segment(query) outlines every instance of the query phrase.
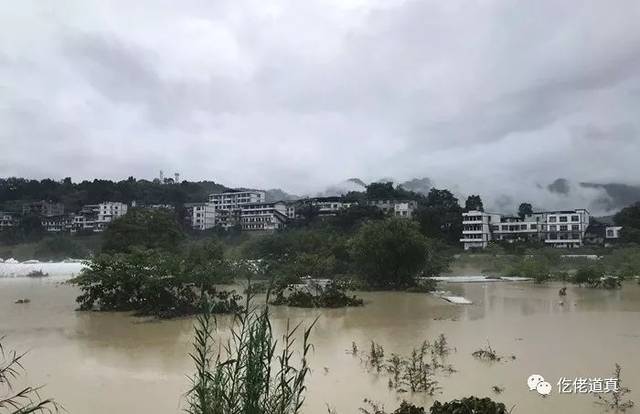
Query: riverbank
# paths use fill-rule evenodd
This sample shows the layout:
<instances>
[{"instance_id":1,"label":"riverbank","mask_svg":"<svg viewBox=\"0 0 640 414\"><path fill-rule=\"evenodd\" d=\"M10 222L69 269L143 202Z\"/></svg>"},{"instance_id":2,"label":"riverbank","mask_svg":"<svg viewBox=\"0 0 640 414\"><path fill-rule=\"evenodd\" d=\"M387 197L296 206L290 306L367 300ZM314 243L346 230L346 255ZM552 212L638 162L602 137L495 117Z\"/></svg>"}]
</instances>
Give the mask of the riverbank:
<instances>
[{"instance_id":1,"label":"riverbank","mask_svg":"<svg viewBox=\"0 0 640 414\"><path fill-rule=\"evenodd\" d=\"M339 413L356 413L366 397L384 403L387 408L397 407L403 398L428 407L435 398L441 401L472 395L492 395L491 386L505 387L505 391L495 398L509 406L517 404L517 412L600 413L589 395L557 395L544 399L528 391L525 378L535 372L555 380L562 376L608 376L615 361L623 364L625 384L632 389L631 399L640 400L640 373L633 369L640 361L637 350L640 346L640 285L626 282L623 289L610 291L569 286L562 305L557 293L561 284L553 282L541 286L528 282L494 283L445 283L444 288L473 302L469 305L454 305L432 295L397 292L357 292L367 303L366 307L335 309L308 309L272 307L272 320L276 336L281 335L287 323L310 323L317 315L321 316L311 336L314 348L309 361L311 368L305 414L325 414L327 403ZM70 413L153 412L159 414L180 412L192 366L188 356L191 348L193 318L159 321L132 317L125 313L75 312L77 288L49 278L35 280L19 277L0 280L0 333L7 335L6 345L19 350L31 350L26 364L31 382L46 385L47 395L55 396ZM406 354L424 339L434 340L441 332L446 335L450 345L458 350L448 358L458 373L437 378L444 391L431 398L424 395L389 391L385 377L363 371L362 363L347 352L353 342L363 345L373 340L383 345L387 354L396 353ZM488 342L502 355L516 355L517 360L491 365L475 359L470 354ZM218 317L219 331L223 337L231 317ZM18 305L12 302L19 297L30 297L31 303Z\"/></svg>"}]
</instances>

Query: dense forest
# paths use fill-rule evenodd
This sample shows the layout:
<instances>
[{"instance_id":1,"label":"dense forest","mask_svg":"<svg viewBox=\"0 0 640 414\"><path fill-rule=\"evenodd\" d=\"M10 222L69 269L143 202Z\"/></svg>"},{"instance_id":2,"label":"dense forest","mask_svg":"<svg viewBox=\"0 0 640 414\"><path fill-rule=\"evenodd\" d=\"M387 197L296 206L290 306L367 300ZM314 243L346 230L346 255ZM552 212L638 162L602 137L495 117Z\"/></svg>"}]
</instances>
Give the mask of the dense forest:
<instances>
[{"instance_id":1,"label":"dense forest","mask_svg":"<svg viewBox=\"0 0 640 414\"><path fill-rule=\"evenodd\" d=\"M105 201L119 201L129 204L133 201L139 204L179 204L206 201L209 194L228 190L228 188L212 181L189 182L185 181L174 183L172 179L162 183L158 180L151 181L130 177L126 180L114 181L97 179L75 183L69 178L59 181L50 179L36 180L12 177L0 179L0 210L13 211L20 211L24 202L44 200L63 203L66 211L76 211L84 205L99 203Z\"/></svg>"}]
</instances>

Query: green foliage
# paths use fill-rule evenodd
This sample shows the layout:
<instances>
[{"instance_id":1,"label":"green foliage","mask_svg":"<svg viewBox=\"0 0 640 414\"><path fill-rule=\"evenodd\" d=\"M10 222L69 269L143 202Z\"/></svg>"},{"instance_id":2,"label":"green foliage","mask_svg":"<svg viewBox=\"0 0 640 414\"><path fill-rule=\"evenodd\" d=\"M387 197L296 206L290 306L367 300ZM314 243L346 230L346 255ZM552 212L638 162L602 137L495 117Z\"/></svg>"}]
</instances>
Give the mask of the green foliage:
<instances>
[{"instance_id":1,"label":"green foliage","mask_svg":"<svg viewBox=\"0 0 640 414\"><path fill-rule=\"evenodd\" d=\"M137 180L133 177L117 182L106 180L83 181L79 183L73 183L70 178L66 178L62 181L55 181L50 179L34 180L13 177L0 180L0 205L15 201L19 201L18 205L24 202L44 199L64 203L66 211L76 211L86 204L95 204L106 201L120 201L128 204L135 201L141 204L180 204L190 202L200 202L207 199L208 194L228 190L224 186L210 181L192 182L185 181L168 185L157 181ZM168 179L169 183L174 179Z\"/></svg>"},{"instance_id":2,"label":"green foliage","mask_svg":"<svg viewBox=\"0 0 640 414\"><path fill-rule=\"evenodd\" d=\"M550 265L548 260L543 256L528 256L522 258L510 269L509 274L511 276L532 278L536 283L543 283L550 279L551 276L550 271Z\"/></svg>"},{"instance_id":3,"label":"green foliage","mask_svg":"<svg viewBox=\"0 0 640 414\"><path fill-rule=\"evenodd\" d=\"M23 388L15 389L13 384L24 372L22 361L27 353L18 354L15 350L5 350L2 344L4 337L0 337L0 412L8 414L26 414L30 413L47 414L57 413L60 407L52 398L42 398L39 393L42 387L35 387L27 386Z\"/></svg>"},{"instance_id":4,"label":"green foliage","mask_svg":"<svg viewBox=\"0 0 640 414\"><path fill-rule=\"evenodd\" d=\"M614 221L616 225L623 227L621 233L621 239L626 242L640 243L640 202L637 203L622 209L614 217Z\"/></svg>"},{"instance_id":5,"label":"green foliage","mask_svg":"<svg viewBox=\"0 0 640 414\"><path fill-rule=\"evenodd\" d=\"M135 249L130 253L102 254L87 262L87 266L78 277L71 281L82 289L82 293L77 299L81 310L90 310L96 308L102 311L134 311L141 315L151 315L163 318L198 313L202 292L217 300L213 305L217 313L236 312L240 307L237 302L240 298L232 292L219 291L216 285L230 281L233 276L233 270L230 264L223 258L221 248L214 243L201 246L195 246L183 257L156 250Z\"/></svg>"},{"instance_id":6,"label":"green foliage","mask_svg":"<svg viewBox=\"0 0 640 414\"><path fill-rule=\"evenodd\" d=\"M572 282L580 285L585 284L593 286L605 275L604 269L601 265L597 264L590 265L584 266L578 269L574 275Z\"/></svg>"},{"instance_id":7,"label":"green foliage","mask_svg":"<svg viewBox=\"0 0 640 414\"><path fill-rule=\"evenodd\" d=\"M407 292L418 293L427 293L435 291L437 286L437 281L431 278L421 278L417 280L415 285L407 288Z\"/></svg>"},{"instance_id":8,"label":"green foliage","mask_svg":"<svg viewBox=\"0 0 640 414\"><path fill-rule=\"evenodd\" d=\"M623 247L613 249L610 254L605 255L601 260L602 264L608 273L613 274L622 278L630 278L640 275L640 248L636 247L621 248Z\"/></svg>"},{"instance_id":9,"label":"green foliage","mask_svg":"<svg viewBox=\"0 0 640 414\"><path fill-rule=\"evenodd\" d=\"M484 211L484 209L482 201L480 197L480 195L469 195L465 203L465 210L468 211L474 210L479 211Z\"/></svg>"},{"instance_id":10,"label":"green foliage","mask_svg":"<svg viewBox=\"0 0 640 414\"><path fill-rule=\"evenodd\" d=\"M427 258L435 253L429 251L432 247L428 239L421 234L416 223L408 220L398 219L390 219L384 221L365 224L360 230L353 240L353 257L358 270L364 279L373 287L390 288L406 288L415 284L415 277L424 272L428 274L433 272L433 268L425 268L428 264L437 262Z\"/></svg>"},{"instance_id":11,"label":"green foliage","mask_svg":"<svg viewBox=\"0 0 640 414\"><path fill-rule=\"evenodd\" d=\"M454 400L444 403L442 403L435 401L429 412L432 414L508 414L509 412L504 404L495 402L488 397L482 398L472 396L458 400Z\"/></svg>"},{"instance_id":12,"label":"green foliage","mask_svg":"<svg viewBox=\"0 0 640 414\"><path fill-rule=\"evenodd\" d=\"M414 200L421 199L422 196L414 192L405 189L399 186L394 187L392 182L380 182L369 184L366 189L366 199L371 200L387 200L410 199Z\"/></svg>"},{"instance_id":13,"label":"green foliage","mask_svg":"<svg viewBox=\"0 0 640 414\"><path fill-rule=\"evenodd\" d=\"M424 408L420 407L418 407L412 404L405 401L403 401L398 409L397 409L392 413L395 414L425 414L425 412Z\"/></svg>"},{"instance_id":14,"label":"green foliage","mask_svg":"<svg viewBox=\"0 0 640 414\"><path fill-rule=\"evenodd\" d=\"M534 214L533 213L533 209L531 204L529 203L521 203L519 206L518 210L518 214L522 219L526 216Z\"/></svg>"},{"instance_id":15,"label":"green foliage","mask_svg":"<svg viewBox=\"0 0 640 414\"><path fill-rule=\"evenodd\" d=\"M426 199L414 213L414 218L419 224L421 232L428 237L442 240L451 245L458 246L460 237L462 233L462 210L453 194L447 190L431 189Z\"/></svg>"},{"instance_id":16,"label":"green foliage","mask_svg":"<svg viewBox=\"0 0 640 414\"><path fill-rule=\"evenodd\" d=\"M215 319L211 316L212 311L206 302L202 314L198 316L195 328L193 351L190 355L195 365L196 372L192 378L192 387L187 396L188 406L186 411L190 414L295 414L300 412L303 406L306 377L309 372L307 356L310 349L309 336L314 323L304 331L300 362L295 365L293 360L296 338L301 325L286 330L282 344L278 344L273 336L268 306L260 311L250 305L248 300L244 312L236 317L231 333L231 338L225 345L216 347L214 341Z\"/></svg>"},{"instance_id":17,"label":"green foliage","mask_svg":"<svg viewBox=\"0 0 640 414\"><path fill-rule=\"evenodd\" d=\"M342 210L334 217L330 218L329 223L336 227L339 231L350 232L358 228L359 226L368 221L381 220L385 218L383 211L374 206L356 204L346 209Z\"/></svg>"},{"instance_id":18,"label":"green foliage","mask_svg":"<svg viewBox=\"0 0 640 414\"><path fill-rule=\"evenodd\" d=\"M20 219L16 226L7 228L0 231L0 242L9 245L15 245L21 243L37 242L44 236L44 230L42 226L40 217L36 215L27 215L20 218Z\"/></svg>"},{"instance_id":19,"label":"green foliage","mask_svg":"<svg viewBox=\"0 0 640 414\"><path fill-rule=\"evenodd\" d=\"M442 333L433 343L424 340L419 346L414 348L408 356L403 356L393 353L386 361L384 347L374 341L370 342L369 351L360 355L356 344L352 343L351 355L360 357L365 362L368 370L373 370L377 373L384 373L388 375L388 387L401 392L421 392L432 395L440 390L435 374L442 373L450 374L456 371L451 365L445 364L447 356L455 349L449 347L446 337Z\"/></svg>"},{"instance_id":20,"label":"green foliage","mask_svg":"<svg viewBox=\"0 0 640 414\"><path fill-rule=\"evenodd\" d=\"M285 305L294 307L311 308L334 308L345 307L362 306L364 302L355 296L349 297L337 283L333 282L328 284L325 288L318 286L311 286L309 290L295 288L290 294L286 294L285 289L280 288L274 291L276 298L270 303L274 305Z\"/></svg>"},{"instance_id":21,"label":"green foliage","mask_svg":"<svg viewBox=\"0 0 640 414\"><path fill-rule=\"evenodd\" d=\"M104 232L104 240L103 251L106 253L129 252L135 247L150 249L161 249L169 251L177 250L179 243L185 238L173 213L167 210L159 209L150 210L146 209L130 209L126 215L113 221Z\"/></svg>"}]
</instances>

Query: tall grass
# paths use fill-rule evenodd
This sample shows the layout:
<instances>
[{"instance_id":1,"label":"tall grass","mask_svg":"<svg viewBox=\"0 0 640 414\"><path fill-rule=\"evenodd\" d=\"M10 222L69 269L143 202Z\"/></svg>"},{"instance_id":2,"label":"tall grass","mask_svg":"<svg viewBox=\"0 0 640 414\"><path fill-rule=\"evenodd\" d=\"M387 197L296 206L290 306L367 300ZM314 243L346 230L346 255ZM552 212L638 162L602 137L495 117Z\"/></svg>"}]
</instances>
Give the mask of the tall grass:
<instances>
[{"instance_id":1,"label":"tall grass","mask_svg":"<svg viewBox=\"0 0 640 414\"><path fill-rule=\"evenodd\" d=\"M19 379L24 370L22 361L26 353L19 354L13 350L5 350L2 344L4 337L0 337L0 412L8 414L25 414L36 413L41 414L45 413L50 414L58 411L60 407L54 400L49 398L44 399L39 395L40 387L34 387L28 386L16 389L14 387L14 382Z\"/></svg>"},{"instance_id":2,"label":"tall grass","mask_svg":"<svg viewBox=\"0 0 640 414\"><path fill-rule=\"evenodd\" d=\"M296 340L301 324L291 327L288 322L281 344L274 338L268 306L260 308L252 306L248 296L246 309L236 316L231 331L231 337L226 343L216 345L213 334L216 329L216 321L212 314L211 305L207 300L203 306L203 311L196 320L193 347L193 351L190 355L194 363L196 372L191 379L192 385L187 397L188 405L186 411L190 414L294 414L299 413L304 402L305 381L310 369L307 363L307 356L312 346L309 341L310 332L316 320L303 332L301 357L297 364L294 360Z\"/></svg>"}]
</instances>

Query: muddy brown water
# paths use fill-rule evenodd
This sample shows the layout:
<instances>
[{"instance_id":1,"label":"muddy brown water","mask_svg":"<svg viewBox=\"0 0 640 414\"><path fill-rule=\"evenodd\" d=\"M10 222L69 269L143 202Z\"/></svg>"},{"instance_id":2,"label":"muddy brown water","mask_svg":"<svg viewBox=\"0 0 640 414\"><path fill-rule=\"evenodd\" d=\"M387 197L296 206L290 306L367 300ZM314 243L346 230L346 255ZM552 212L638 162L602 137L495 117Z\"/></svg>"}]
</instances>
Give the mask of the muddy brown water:
<instances>
[{"instance_id":1,"label":"muddy brown water","mask_svg":"<svg viewBox=\"0 0 640 414\"><path fill-rule=\"evenodd\" d=\"M560 377L609 377L616 361L623 366L623 382L633 390L629 397L640 404L640 286L629 281L622 290L608 291L569 286L563 306L558 295L559 284L536 286L530 283L493 283L442 284L445 288L473 300L473 305L453 305L427 294L393 293L361 293L368 305L359 309L315 310L273 307L273 327L280 335L287 321L308 323L321 315L311 337L315 348L309 361L312 369L304 412L310 414L326 413L328 405L340 414L357 413L364 397L383 403L391 412L404 398L429 407L434 398L442 401L470 395L489 396L514 407L513 413L598 413L603 411L592 395L558 394L556 383ZM20 350L30 350L25 365L30 383L47 385L43 394L54 396L71 413L111 414L116 413L180 413L192 368L189 357L193 319L148 322L119 313L76 312L74 300L78 290L51 279L17 279L0 279L0 335L6 335L4 346ZM447 359L458 371L450 376L438 376L443 391L434 397L388 390L386 376L366 372L362 363L347 352L353 340L365 349L371 340L381 343L387 353L407 353L425 339L434 339L442 332L458 350ZM502 356L516 355L516 359L492 364L476 360L470 354L488 342ZM544 399L526 386L526 378L534 373L543 375L553 386L552 394ZM490 388L495 385L506 388L502 394L496 396ZM17 298L30 298L29 304L13 304ZM228 318L220 318L220 330L226 330Z\"/></svg>"}]
</instances>

